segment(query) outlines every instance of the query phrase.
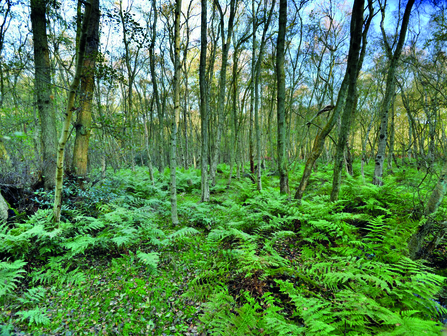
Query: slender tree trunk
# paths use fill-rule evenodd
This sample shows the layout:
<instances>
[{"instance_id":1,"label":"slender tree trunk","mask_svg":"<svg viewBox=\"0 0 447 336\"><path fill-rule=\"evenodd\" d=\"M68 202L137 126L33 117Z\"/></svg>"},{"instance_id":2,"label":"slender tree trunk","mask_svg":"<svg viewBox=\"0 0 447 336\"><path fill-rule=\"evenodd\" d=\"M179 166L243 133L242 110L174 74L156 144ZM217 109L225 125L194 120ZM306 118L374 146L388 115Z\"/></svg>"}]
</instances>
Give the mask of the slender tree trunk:
<instances>
[{"instance_id":1,"label":"slender tree trunk","mask_svg":"<svg viewBox=\"0 0 447 336\"><path fill-rule=\"evenodd\" d=\"M337 144L336 149L331 197L331 201L337 201L341 185L341 176L345 150L353 116L357 103L358 96L356 88L358 75L361 69L366 51L366 39L367 35L373 15L372 1L368 1L370 14L368 19L365 24L365 28L363 29L364 22L363 18L364 6L364 0L354 0L351 22L351 27L350 46L348 58L348 67L346 75L348 77L349 83L346 100L343 113L341 119L341 127ZM352 65L352 70L348 68Z\"/></svg>"},{"instance_id":2,"label":"slender tree trunk","mask_svg":"<svg viewBox=\"0 0 447 336\"><path fill-rule=\"evenodd\" d=\"M277 45L277 59L276 57L277 65L277 116L278 138L277 142L278 150L278 169L280 177L280 194L289 194L289 188L287 167L286 154L286 136L285 113L285 72L284 68L285 54L285 41L287 21L287 0L280 0L279 17L279 27Z\"/></svg>"},{"instance_id":3,"label":"slender tree trunk","mask_svg":"<svg viewBox=\"0 0 447 336\"><path fill-rule=\"evenodd\" d=\"M147 163L150 176L151 183L153 186L155 185L153 169L152 159L149 142L149 134L147 124L147 118L145 114L143 119L144 125L144 131L145 145L146 153L148 158L148 162Z\"/></svg>"},{"instance_id":4,"label":"slender tree trunk","mask_svg":"<svg viewBox=\"0 0 447 336\"><path fill-rule=\"evenodd\" d=\"M434 109L435 104L431 104L431 109L428 101L428 95L426 90L424 89L425 102L427 119L429 131L428 129L428 150L427 152L428 166L431 167L433 166L435 159L435 144L436 124L437 120L436 116L435 107Z\"/></svg>"},{"instance_id":5,"label":"slender tree trunk","mask_svg":"<svg viewBox=\"0 0 447 336\"><path fill-rule=\"evenodd\" d=\"M365 138L362 144L362 149L361 168L361 174L363 179L365 178L364 173L364 166L367 161L367 152L366 154L367 149L367 145L369 137L370 131L371 131L374 119L374 115L371 115L371 117L370 122L366 131Z\"/></svg>"},{"instance_id":6,"label":"slender tree trunk","mask_svg":"<svg viewBox=\"0 0 447 336\"><path fill-rule=\"evenodd\" d=\"M227 185L230 186L232 180L233 170L234 164L236 164L236 169L239 173L238 156L238 143L237 120L238 84L238 61L239 47L239 43L236 43L235 39L233 34L233 43L235 46L233 53L232 81L232 102L230 126L231 135L230 138L232 141L230 144L230 172L228 180Z\"/></svg>"},{"instance_id":7,"label":"slender tree trunk","mask_svg":"<svg viewBox=\"0 0 447 336\"><path fill-rule=\"evenodd\" d=\"M86 53L84 59L83 69L81 77L81 108L77 115L76 127L76 134L73 152L73 170L76 176L80 178L79 181L82 186L82 181L86 178L87 174L88 149L91 132L92 113L94 86L95 80L94 76L96 59L99 42L99 22L100 18L99 5L99 0L91 0L92 12L88 28L87 37Z\"/></svg>"},{"instance_id":8,"label":"slender tree trunk","mask_svg":"<svg viewBox=\"0 0 447 336\"><path fill-rule=\"evenodd\" d=\"M225 34L224 19L225 15L218 1L215 1L215 3L220 15L220 25L222 45L222 54L220 75L219 82L219 86L217 123L217 134L214 142L213 155L210 167L210 176L211 184L215 186L216 180L216 172L219 154L220 150L221 138L225 121L225 103L226 81L226 73L230 43L233 32L234 19L237 5L237 0L231 0L230 5L230 15L228 23L228 31L226 37Z\"/></svg>"},{"instance_id":9,"label":"slender tree trunk","mask_svg":"<svg viewBox=\"0 0 447 336\"><path fill-rule=\"evenodd\" d=\"M180 87L179 85L180 81L179 77L181 72L180 55L180 22L181 0L176 0L174 30L174 78L173 82L174 90L174 110L172 126L171 139L170 162L170 178L171 206L171 216L173 225L179 224L177 208L176 172L176 152L177 130L177 120L179 115L180 105L179 91Z\"/></svg>"},{"instance_id":10,"label":"slender tree trunk","mask_svg":"<svg viewBox=\"0 0 447 336\"><path fill-rule=\"evenodd\" d=\"M2 21L0 25L0 108L2 108L5 95L4 84L3 59L2 53L4 44L4 39L6 32L9 27L11 20L11 15L10 17L12 2L11 4L11 0L7 0L5 1L6 5L6 10L2 13L3 15Z\"/></svg>"},{"instance_id":11,"label":"slender tree trunk","mask_svg":"<svg viewBox=\"0 0 447 336\"><path fill-rule=\"evenodd\" d=\"M51 77L49 52L46 28L46 12L47 0L31 0L31 21L33 33L34 58L35 72L35 90L37 99L37 103L41 126L41 150L43 158L42 167L42 175L44 183L44 188L48 190L54 187L55 183L56 167L57 145L56 119L51 92Z\"/></svg>"},{"instance_id":12,"label":"slender tree trunk","mask_svg":"<svg viewBox=\"0 0 447 336\"><path fill-rule=\"evenodd\" d=\"M157 28L158 14L158 10L156 6L156 0L152 0L152 5L154 16L152 28L152 32L151 41L149 48L150 68L151 78L153 89L153 93L155 98L156 110L159 121L158 128L158 148L160 156L159 171L162 172L165 166L164 156L163 151L164 129L164 115L160 98L159 90L157 80L157 76L155 68L156 61L155 56L155 47Z\"/></svg>"},{"instance_id":13,"label":"slender tree trunk","mask_svg":"<svg viewBox=\"0 0 447 336\"><path fill-rule=\"evenodd\" d=\"M201 10L201 47L199 71L200 101L201 131L201 138L202 142L201 149L201 201L205 202L209 201L210 195L207 172L208 164L207 158L208 158L208 106L206 71L207 36L207 0L201 0L202 9Z\"/></svg>"},{"instance_id":14,"label":"slender tree trunk","mask_svg":"<svg viewBox=\"0 0 447 336\"><path fill-rule=\"evenodd\" d=\"M415 0L409 0L406 6L403 18L399 38L394 53L393 52L387 41L383 24L385 16L385 8L381 7L382 17L381 28L387 54L390 61L387 73L386 88L384 97L381 108L380 117L380 126L378 134L378 148L375 160L375 167L373 180L373 184L378 185L382 185L383 183L382 176L383 178L383 166L385 158L386 145L387 141L388 119L389 109L395 93L395 75L398 63L406 36L411 10Z\"/></svg>"},{"instance_id":15,"label":"slender tree trunk","mask_svg":"<svg viewBox=\"0 0 447 336\"><path fill-rule=\"evenodd\" d=\"M254 72L254 113L255 121L256 143L256 155L257 165L256 174L257 188L260 192L262 190L262 186L261 175L262 171L261 142L261 132L259 122L259 86L261 71L261 63L263 58L264 50L266 42L266 35L272 18L273 10L277 1L273 0L266 22L265 22L260 45L258 58L255 64L253 74ZM257 23L253 22L253 50L255 50L255 46L256 34L255 35L256 28L256 24ZM253 51L253 59L254 57L254 53Z\"/></svg>"},{"instance_id":16,"label":"slender tree trunk","mask_svg":"<svg viewBox=\"0 0 447 336\"><path fill-rule=\"evenodd\" d=\"M392 103L391 104L391 114L390 133L390 137L388 153L388 160L387 167L391 172L392 170L392 166L393 160L395 160L394 150L395 146L395 113L394 102L395 98L394 98Z\"/></svg>"},{"instance_id":17,"label":"slender tree trunk","mask_svg":"<svg viewBox=\"0 0 447 336\"><path fill-rule=\"evenodd\" d=\"M436 234L432 242L428 246L424 246L424 239L433 231L435 220L430 216L437 211L444 197L447 190L447 163L445 163L443 167L438 181L425 207L424 214L427 218L426 222L418 229L418 232L413 235L409 242L409 253L411 258L414 259L424 258L432 252L440 240L444 235L445 230ZM447 226L446 221L443 226Z\"/></svg>"},{"instance_id":18,"label":"slender tree trunk","mask_svg":"<svg viewBox=\"0 0 447 336\"><path fill-rule=\"evenodd\" d=\"M185 144L184 151L185 163L184 165L185 169L188 169L190 165L189 153L188 132L188 120L189 102L188 79L187 58L187 54L189 42L189 32L188 18L186 21L186 34L187 38L184 49L183 63L184 67L185 86L184 103L183 115L184 123L184 138ZM189 14L189 9L188 12Z\"/></svg>"},{"instance_id":19,"label":"slender tree trunk","mask_svg":"<svg viewBox=\"0 0 447 336\"><path fill-rule=\"evenodd\" d=\"M75 75L69 89L67 97L67 103L64 122L57 149L57 165L56 176L55 195L53 211L54 215L54 222L59 223L60 220L62 201L63 175L64 171L64 162L65 146L68 139L71 120L72 115L75 110L74 103L75 96L80 82L86 47L88 25L89 25L92 8L91 3L86 3L81 35L77 52Z\"/></svg>"}]
</instances>

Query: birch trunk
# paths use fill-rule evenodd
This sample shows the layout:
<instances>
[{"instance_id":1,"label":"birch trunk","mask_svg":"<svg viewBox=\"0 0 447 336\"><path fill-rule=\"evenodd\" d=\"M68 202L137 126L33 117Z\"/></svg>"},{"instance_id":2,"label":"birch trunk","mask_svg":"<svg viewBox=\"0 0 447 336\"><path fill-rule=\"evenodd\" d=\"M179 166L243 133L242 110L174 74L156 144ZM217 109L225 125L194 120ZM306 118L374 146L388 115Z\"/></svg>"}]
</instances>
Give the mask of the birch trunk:
<instances>
[{"instance_id":1,"label":"birch trunk","mask_svg":"<svg viewBox=\"0 0 447 336\"><path fill-rule=\"evenodd\" d=\"M199 70L200 101L201 132L201 138L202 142L201 147L201 202L207 202L210 198L210 194L207 173L208 163L207 159L208 155L208 105L206 71L207 38L207 0L201 0L202 9L201 10L201 48Z\"/></svg>"},{"instance_id":2,"label":"birch trunk","mask_svg":"<svg viewBox=\"0 0 447 336\"><path fill-rule=\"evenodd\" d=\"M181 0L176 0L174 30L174 77L173 81L174 91L174 109L171 136L170 161L170 182L171 204L171 217L173 225L178 225L179 223L177 211L177 201L176 178L176 158L177 126L177 121L179 114L180 107L179 90L180 89L179 82L180 82L179 78L181 70L180 59L180 22Z\"/></svg>"},{"instance_id":3,"label":"birch trunk","mask_svg":"<svg viewBox=\"0 0 447 336\"><path fill-rule=\"evenodd\" d=\"M415 0L409 0L405 9L398 41L393 54L391 47L388 43L384 29L385 9L383 6L381 7L382 15L381 28L386 50L390 63L388 68L385 93L381 108L380 117L380 125L378 135L378 148L375 160L375 167L374 171L373 184L378 185L383 185L383 166L385 158L386 145L387 141L388 119L389 110L395 93L395 75L398 63L406 36L411 10Z\"/></svg>"}]
</instances>

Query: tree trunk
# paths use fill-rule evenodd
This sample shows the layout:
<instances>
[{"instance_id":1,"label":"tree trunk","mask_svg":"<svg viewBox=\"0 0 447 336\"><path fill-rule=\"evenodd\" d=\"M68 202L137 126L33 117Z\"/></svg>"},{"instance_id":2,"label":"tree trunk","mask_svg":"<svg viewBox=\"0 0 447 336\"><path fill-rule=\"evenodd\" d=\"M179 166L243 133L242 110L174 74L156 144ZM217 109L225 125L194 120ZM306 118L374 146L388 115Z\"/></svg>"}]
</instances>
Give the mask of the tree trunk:
<instances>
[{"instance_id":1,"label":"tree trunk","mask_svg":"<svg viewBox=\"0 0 447 336\"><path fill-rule=\"evenodd\" d=\"M266 22L265 22L260 44L259 53L255 66L254 73L254 110L255 124L256 146L256 153L257 167L256 172L257 190L261 191L262 189L261 173L262 173L261 138L261 132L259 122L259 86L261 71L261 63L263 58L264 50L266 42L266 35L272 18L273 10L277 1L273 0L271 6ZM253 42L255 47L255 32L256 31L255 22L253 22ZM254 52L253 57L254 59Z\"/></svg>"},{"instance_id":2,"label":"tree trunk","mask_svg":"<svg viewBox=\"0 0 447 336\"><path fill-rule=\"evenodd\" d=\"M207 94L206 65L207 41L207 0L201 0L202 9L201 10L201 46L199 70L200 101L201 132L202 145L201 148L201 201L205 202L209 201L210 195L207 173L208 164L207 160L208 156L208 108L207 103L208 99Z\"/></svg>"},{"instance_id":3,"label":"tree trunk","mask_svg":"<svg viewBox=\"0 0 447 336\"><path fill-rule=\"evenodd\" d=\"M349 82L346 101L343 113L341 119L341 127L337 144L334 168L333 181L330 201L337 201L341 185L341 176L345 150L351 125L353 115L356 108L358 95L356 88L358 75L361 69L366 49L367 42L366 39L373 14L373 10L371 0L369 3L370 14L368 19L365 24L365 28L363 29L364 19L363 21L364 4L364 0L354 0L351 22L351 26L350 47L348 57L348 68L346 72Z\"/></svg>"},{"instance_id":4,"label":"tree trunk","mask_svg":"<svg viewBox=\"0 0 447 336\"><path fill-rule=\"evenodd\" d=\"M174 109L172 125L170 157L170 183L171 205L171 217L173 225L178 225L179 223L177 211L177 201L176 178L176 152L177 130L177 120L179 115L180 105L179 91L180 87L180 80L179 78L181 70L180 59L180 22L181 0L176 0L174 30L174 77L173 81L174 91Z\"/></svg>"},{"instance_id":5,"label":"tree trunk","mask_svg":"<svg viewBox=\"0 0 447 336\"><path fill-rule=\"evenodd\" d=\"M161 173L165 166L164 156L162 143L164 138L164 112L163 114L160 98L155 67L156 62L155 55L155 47L157 27L158 11L156 4L156 0L152 0L152 7L154 15L152 30L151 42L149 48L150 68L151 78L153 89L153 93L155 98L156 110L159 121L158 130L158 148L160 156L160 161L158 166Z\"/></svg>"},{"instance_id":6,"label":"tree trunk","mask_svg":"<svg viewBox=\"0 0 447 336\"><path fill-rule=\"evenodd\" d=\"M387 167L390 172L392 171L392 166L393 160L395 160L394 152L395 144L395 112L394 103L395 97L391 105L391 114L390 133L390 137L388 153L388 160Z\"/></svg>"},{"instance_id":7,"label":"tree trunk","mask_svg":"<svg viewBox=\"0 0 447 336\"><path fill-rule=\"evenodd\" d=\"M63 175L64 171L64 162L65 146L68 139L72 114L75 109L74 104L75 95L80 82L86 46L88 25L89 25L92 8L91 3L86 3L86 7L85 9L81 35L77 52L75 75L69 89L67 96L67 103L64 122L57 149L57 166L56 175L55 196L53 209L54 217L54 222L59 223L60 220L62 201Z\"/></svg>"},{"instance_id":8,"label":"tree trunk","mask_svg":"<svg viewBox=\"0 0 447 336\"><path fill-rule=\"evenodd\" d=\"M87 174L88 149L91 130L94 85L95 80L94 77L96 58L98 50L99 40L99 23L100 17L99 4L99 0L91 0L92 11L87 33L87 42L81 79L81 107L78 113L75 127L76 129L76 134L73 152L73 172L78 177L80 182L86 178Z\"/></svg>"},{"instance_id":9,"label":"tree trunk","mask_svg":"<svg viewBox=\"0 0 447 336\"><path fill-rule=\"evenodd\" d=\"M286 139L285 110L285 72L284 68L285 54L285 41L287 21L287 0L280 0L279 17L279 28L278 32L276 65L277 67L277 118L278 138L277 142L278 150L278 169L280 177L280 194L288 194L289 192L288 177L286 155Z\"/></svg>"},{"instance_id":10,"label":"tree trunk","mask_svg":"<svg viewBox=\"0 0 447 336\"><path fill-rule=\"evenodd\" d=\"M42 176L44 183L44 188L48 190L54 187L55 183L56 167L57 145L56 119L51 92L51 76L49 54L48 43L46 29L46 10L47 0L31 0L31 20L33 36L35 75L35 90L37 99L37 103L41 126L41 147L43 159L42 166Z\"/></svg>"},{"instance_id":11,"label":"tree trunk","mask_svg":"<svg viewBox=\"0 0 447 336\"><path fill-rule=\"evenodd\" d=\"M374 119L374 115L375 114L371 115L371 119L367 129L366 132L364 141L362 143L362 150L361 169L361 174L363 179L365 178L364 173L364 166L367 161L367 156L366 152L367 148L367 144L369 139L369 135L372 128L373 123Z\"/></svg>"},{"instance_id":12,"label":"tree trunk","mask_svg":"<svg viewBox=\"0 0 447 336\"><path fill-rule=\"evenodd\" d=\"M387 141L388 119L389 109L395 93L395 75L398 63L406 36L411 10L415 0L409 0L406 6L402 22L400 34L394 53L392 51L391 47L388 43L383 25L385 17L385 8L381 6L382 15L381 28L386 50L390 63L387 72L386 89L381 108L380 117L380 125L378 135L378 148L375 160L375 167L374 171L373 184L378 185L382 185L383 183L382 176L383 178L383 166L385 158L386 145Z\"/></svg>"},{"instance_id":13,"label":"tree trunk","mask_svg":"<svg viewBox=\"0 0 447 336\"><path fill-rule=\"evenodd\" d=\"M2 14L3 17L0 26L0 108L2 108L5 95L4 86L3 58L2 54L3 48L5 35L7 30L9 27L11 20L11 7L12 5L11 0L6 0L6 9Z\"/></svg>"},{"instance_id":14,"label":"tree trunk","mask_svg":"<svg viewBox=\"0 0 447 336\"><path fill-rule=\"evenodd\" d=\"M411 238L409 242L409 253L411 258L414 259L424 258L432 252L440 240L445 235L445 230L435 235L433 240L428 246L424 246L424 239L431 233L432 233L435 222L431 215L437 211L442 201L447 190L447 163L445 163L442 169L440 177L425 207L424 214L427 218L426 221ZM447 226L446 223L443 224Z\"/></svg>"},{"instance_id":15,"label":"tree trunk","mask_svg":"<svg viewBox=\"0 0 447 336\"><path fill-rule=\"evenodd\" d=\"M214 143L213 154L210 167L210 176L211 184L215 186L216 180L216 172L219 154L220 150L221 138L225 121L225 107L226 77L226 73L229 49L233 30L233 25L237 4L237 0L231 0L230 5L230 14L228 24L228 30L226 38L225 35L224 18L226 13L224 13L218 1L215 1L215 3L220 15L220 25L222 45L222 51L221 66L219 82L218 108L217 133Z\"/></svg>"}]
</instances>

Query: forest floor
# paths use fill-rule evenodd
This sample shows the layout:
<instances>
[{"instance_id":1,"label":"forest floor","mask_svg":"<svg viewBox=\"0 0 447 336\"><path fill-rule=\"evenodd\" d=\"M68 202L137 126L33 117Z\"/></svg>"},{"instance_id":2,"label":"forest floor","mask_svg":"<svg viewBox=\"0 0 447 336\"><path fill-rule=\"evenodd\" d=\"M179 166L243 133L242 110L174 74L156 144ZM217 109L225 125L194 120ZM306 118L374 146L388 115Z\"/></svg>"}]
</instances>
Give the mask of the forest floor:
<instances>
[{"instance_id":1,"label":"forest floor","mask_svg":"<svg viewBox=\"0 0 447 336\"><path fill-rule=\"evenodd\" d=\"M358 335L440 335L446 313L443 275L447 264L446 245L441 244L427 263L413 262L407 257L406 242L423 219L422 214L423 204L437 180L436 171L429 175L410 166L397 169L385 179L385 186L377 187L369 184L372 167L367 168L365 180L360 175L358 166L353 177L346 176L339 202L332 203L328 201L331 185L331 167L322 165L314 172L306 195L301 205L278 193L278 177L263 175L264 192L257 192L249 177L236 180L227 189L228 167L221 164L218 184L213 188L210 202L200 203L200 172L196 170L178 170L177 177L180 226L170 225L169 170L157 175L153 186L144 167L111 173L107 179L80 189L70 181L65 183L63 217L60 225L53 224L51 210L52 193L38 191L29 197L34 214L16 211L17 216L0 227L0 335ZM298 165L290 176L291 187L298 184L303 167ZM441 221L447 213L445 201L436 215Z\"/></svg>"}]
</instances>

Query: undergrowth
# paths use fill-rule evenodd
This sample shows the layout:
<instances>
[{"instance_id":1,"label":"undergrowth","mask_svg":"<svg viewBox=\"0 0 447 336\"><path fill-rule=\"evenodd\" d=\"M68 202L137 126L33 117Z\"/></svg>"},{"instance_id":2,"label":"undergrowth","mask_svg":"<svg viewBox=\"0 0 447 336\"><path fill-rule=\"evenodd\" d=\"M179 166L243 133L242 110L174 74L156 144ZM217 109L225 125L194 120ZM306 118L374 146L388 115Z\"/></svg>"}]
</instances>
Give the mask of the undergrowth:
<instances>
[{"instance_id":1,"label":"undergrowth","mask_svg":"<svg viewBox=\"0 0 447 336\"><path fill-rule=\"evenodd\" d=\"M81 204L70 202L64 207L64 220L58 225L53 224L52 213L43 200L52 196L41 191L36 195L43 208L22 222L0 224L0 331L6 334L22 331L37 334L129 334L185 335L439 335L443 325L439 321L447 312L437 300L445 280L424 263L407 258L407 242L423 219L414 195L428 193L428 184L415 182L414 176L406 185L403 177L408 174L399 170L381 188L368 183L361 177L345 177L339 202L329 203L330 167L320 166L312 181L310 191L300 204L279 193L277 177L263 176L264 191L258 192L250 179L235 180L227 189L228 166L220 165L218 182L209 203L200 203L200 172L193 170L178 170L180 227L169 225L169 171L156 172L153 186L145 169L125 170L82 191L72 185L66 192L66 197L76 198ZM298 181L300 177L292 175L290 181Z\"/></svg>"}]
</instances>

